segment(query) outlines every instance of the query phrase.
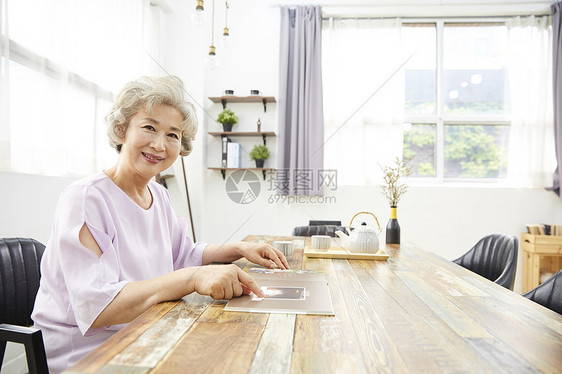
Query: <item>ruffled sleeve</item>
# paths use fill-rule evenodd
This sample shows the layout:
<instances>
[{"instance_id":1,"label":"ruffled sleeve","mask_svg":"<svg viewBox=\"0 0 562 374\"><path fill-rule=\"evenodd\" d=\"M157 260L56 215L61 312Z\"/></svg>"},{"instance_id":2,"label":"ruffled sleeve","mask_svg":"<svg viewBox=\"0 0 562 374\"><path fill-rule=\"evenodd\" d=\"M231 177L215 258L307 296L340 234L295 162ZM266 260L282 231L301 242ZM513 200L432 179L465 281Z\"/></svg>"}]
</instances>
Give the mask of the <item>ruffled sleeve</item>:
<instances>
[{"instance_id":1,"label":"ruffled sleeve","mask_svg":"<svg viewBox=\"0 0 562 374\"><path fill-rule=\"evenodd\" d=\"M54 247L58 248L60 264L65 284L69 294L70 304L67 313L67 318L70 323L74 319L82 334L86 336L97 332L90 327L99 315L128 282L120 279L120 268L119 259L113 244L115 229L107 205L99 191L86 185L73 185L62 195L57 208L57 215L51 240ZM88 227L102 252L99 258L89 249L83 246L79 240L79 232L84 223Z\"/></svg>"}]
</instances>

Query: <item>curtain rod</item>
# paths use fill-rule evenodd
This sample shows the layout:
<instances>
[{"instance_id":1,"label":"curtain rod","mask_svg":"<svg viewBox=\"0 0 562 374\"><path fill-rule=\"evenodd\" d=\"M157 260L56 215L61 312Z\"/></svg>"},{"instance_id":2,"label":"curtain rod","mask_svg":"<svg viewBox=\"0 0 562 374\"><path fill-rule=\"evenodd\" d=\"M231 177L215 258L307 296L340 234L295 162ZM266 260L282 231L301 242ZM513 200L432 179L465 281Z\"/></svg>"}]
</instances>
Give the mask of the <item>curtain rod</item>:
<instances>
[{"instance_id":1,"label":"curtain rod","mask_svg":"<svg viewBox=\"0 0 562 374\"><path fill-rule=\"evenodd\" d=\"M322 20L337 19L335 20L343 19L348 20L346 19L366 20L370 20L374 19L379 20L392 20L396 19L407 20L441 20L445 19L449 20L460 19L464 20L469 19L484 19L492 21L495 20L502 20L511 18L516 17L545 16L549 16L552 14L546 13L542 14L534 14L516 15L494 16L431 16L413 17L409 16L405 17L399 16L380 16L382 17L373 16L322 16Z\"/></svg>"}]
</instances>

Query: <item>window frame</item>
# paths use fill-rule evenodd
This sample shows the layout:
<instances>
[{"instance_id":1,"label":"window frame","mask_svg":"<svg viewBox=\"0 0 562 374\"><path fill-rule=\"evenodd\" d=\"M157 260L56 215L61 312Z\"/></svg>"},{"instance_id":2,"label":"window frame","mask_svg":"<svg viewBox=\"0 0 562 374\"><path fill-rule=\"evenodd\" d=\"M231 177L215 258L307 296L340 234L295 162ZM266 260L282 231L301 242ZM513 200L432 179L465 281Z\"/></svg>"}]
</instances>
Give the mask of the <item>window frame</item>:
<instances>
[{"instance_id":1,"label":"window frame","mask_svg":"<svg viewBox=\"0 0 562 374\"><path fill-rule=\"evenodd\" d=\"M404 19L401 23L401 27L406 27L410 24L427 24L435 25L436 36L436 65L435 69L436 81L436 109L435 114L414 115L404 114L404 123L419 124L435 124L435 176L409 176L410 181L415 185L446 184L478 184L491 185L500 184L504 185L508 183L508 177L484 178L462 178L444 177L444 170L445 138L444 133L445 125L486 125L511 126L511 115L507 114L499 115L472 115L462 116L444 114L445 103L444 96L445 92L444 65L444 36L445 24L458 23L468 26L506 26L506 20L500 17L488 18L448 18L415 18Z\"/></svg>"}]
</instances>

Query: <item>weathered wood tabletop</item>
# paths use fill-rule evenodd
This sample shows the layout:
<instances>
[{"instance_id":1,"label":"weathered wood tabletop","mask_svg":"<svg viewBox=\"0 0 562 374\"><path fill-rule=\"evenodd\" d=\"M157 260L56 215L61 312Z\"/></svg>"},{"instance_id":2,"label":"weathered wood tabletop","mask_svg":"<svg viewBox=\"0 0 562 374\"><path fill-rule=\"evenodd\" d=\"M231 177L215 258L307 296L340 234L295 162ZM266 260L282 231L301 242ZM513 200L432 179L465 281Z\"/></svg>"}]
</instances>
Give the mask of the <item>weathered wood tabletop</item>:
<instances>
[{"instance_id":1,"label":"weathered wood tabletop","mask_svg":"<svg viewBox=\"0 0 562 374\"><path fill-rule=\"evenodd\" d=\"M560 373L562 369L562 316L528 300L440 257L407 244L385 247L391 258L387 261L369 261L303 258L303 250L297 250L289 260L292 269L320 270L326 273L336 316L243 313L223 311L225 302L194 294L177 301L156 305L128 325L68 371L74 373L304 373L432 372L512 373L529 372ZM241 260L238 264L246 268L256 266ZM284 239L288 237L264 237L269 241ZM248 236L245 241L255 241L262 237Z\"/></svg>"}]
</instances>

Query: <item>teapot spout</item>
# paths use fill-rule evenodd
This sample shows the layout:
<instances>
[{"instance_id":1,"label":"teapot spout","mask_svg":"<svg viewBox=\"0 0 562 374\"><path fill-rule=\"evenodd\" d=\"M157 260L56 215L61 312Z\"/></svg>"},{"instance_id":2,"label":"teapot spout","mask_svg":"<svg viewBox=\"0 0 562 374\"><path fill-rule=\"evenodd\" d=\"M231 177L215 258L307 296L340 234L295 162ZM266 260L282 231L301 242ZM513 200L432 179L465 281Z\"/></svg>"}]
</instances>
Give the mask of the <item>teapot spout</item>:
<instances>
[{"instance_id":1,"label":"teapot spout","mask_svg":"<svg viewBox=\"0 0 562 374\"><path fill-rule=\"evenodd\" d=\"M337 230L339 231L335 231L335 234L340 238L344 248L349 248L350 241L350 237L341 231Z\"/></svg>"},{"instance_id":2,"label":"teapot spout","mask_svg":"<svg viewBox=\"0 0 562 374\"><path fill-rule=\"evenodd\" d=\"M349 236L346 234L339 230L338 230L334 232L337 236L345 240L345 239L349 240Z\"/></svg>"}]
</instances>

